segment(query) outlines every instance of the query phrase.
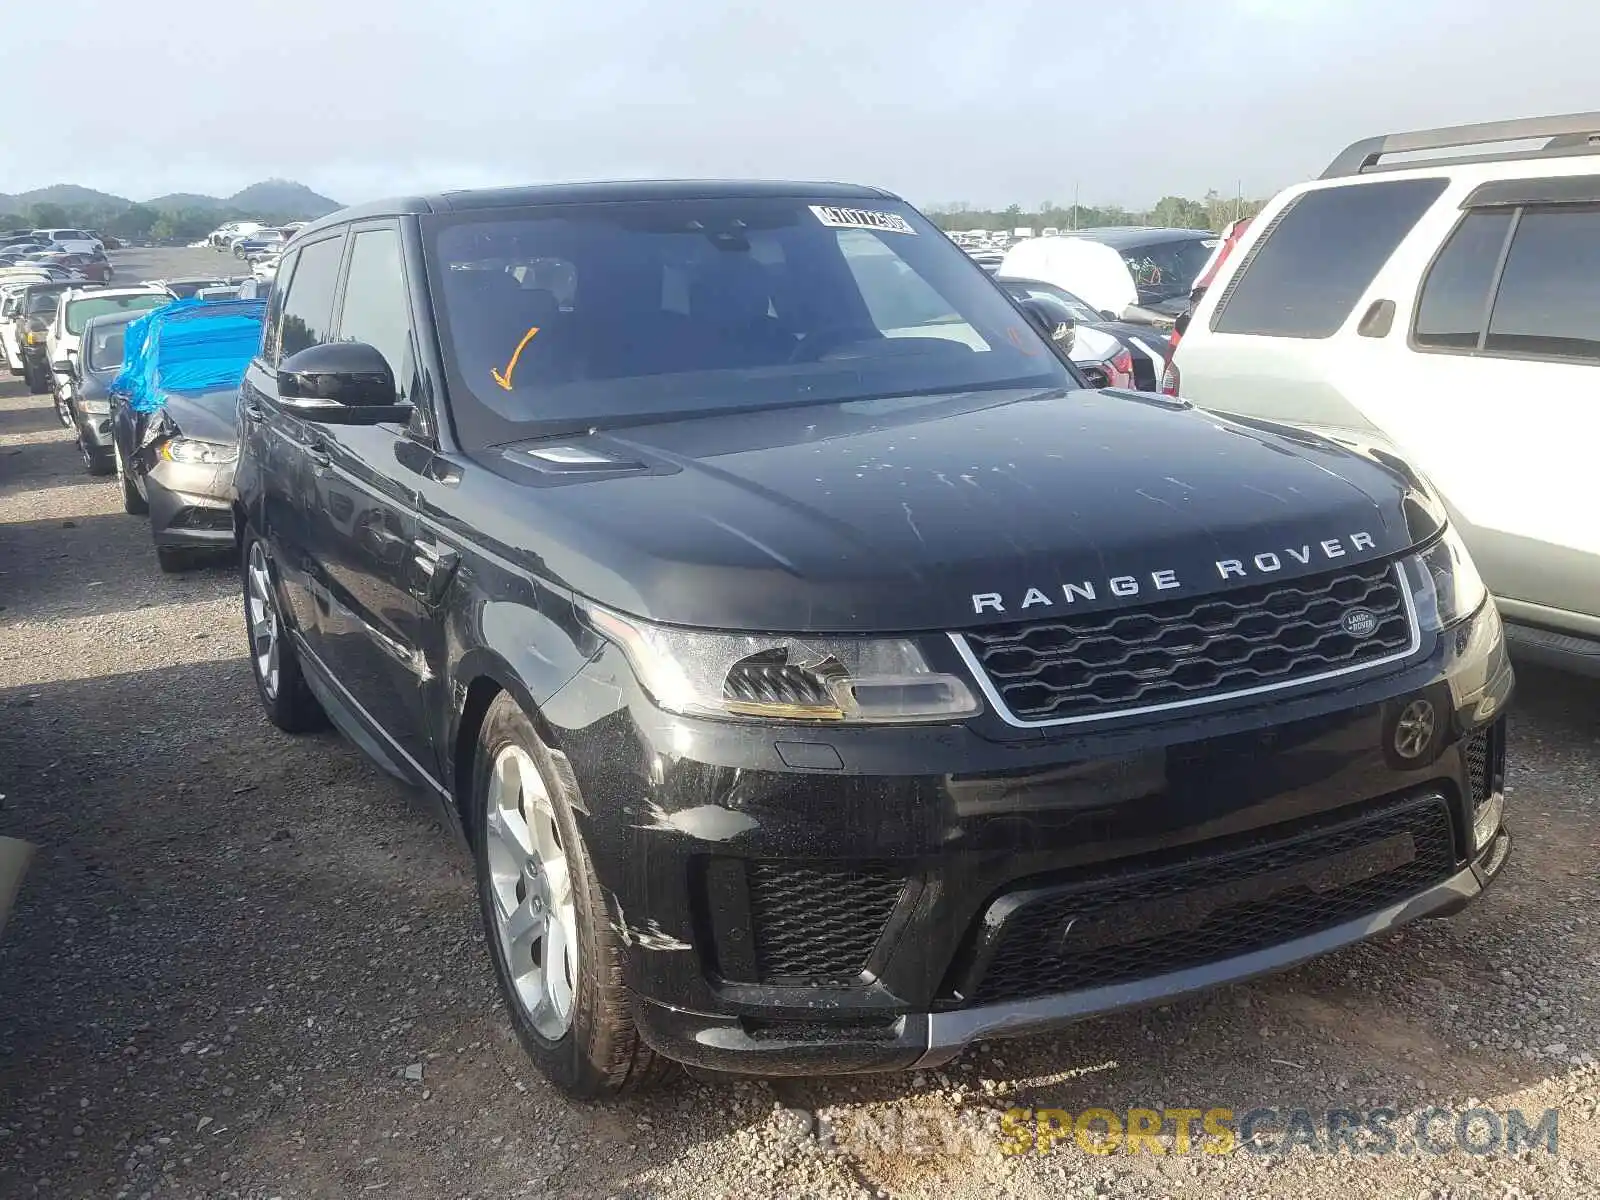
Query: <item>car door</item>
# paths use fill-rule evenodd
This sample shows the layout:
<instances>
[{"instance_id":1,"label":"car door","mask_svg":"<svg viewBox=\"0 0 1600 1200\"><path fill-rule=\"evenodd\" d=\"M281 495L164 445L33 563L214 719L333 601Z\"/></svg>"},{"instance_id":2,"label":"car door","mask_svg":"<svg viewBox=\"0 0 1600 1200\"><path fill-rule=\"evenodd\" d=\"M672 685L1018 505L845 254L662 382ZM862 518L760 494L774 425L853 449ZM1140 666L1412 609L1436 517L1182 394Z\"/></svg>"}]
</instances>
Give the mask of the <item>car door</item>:
<instances>
[{"instance_id":1,"label":"car door","mask_svg":"<svg viewBox=\"0 0 1600 1200\"><path fill-rule=\"evenodd\" d=\"M362 709L417 766L430 775L438 773L423 699L434 678L422 646L425 615L418 594L418 533L414 464L429 451L416 444L408 427L396 424L360 425L330 423L317 430L310 447L319 502L310 515L310 566L318 607L317 651ZM416 396L416 363L411 312L398 223L390 220L352 225L331 340L366 343L380 350L395 377L398 401L409 402Z\"/></svg>"},{"instance_id":2,"label":"car door","mask_svg":"<svg viewBox=\"0 0 1600 1200\"><path fill-rule=\"evenodd\" d=\"M1596 385L1600 383L1600 190L1591 179L1558 177L1478 183L1468 180L1428 220L1435 223L1412 262L1398 257L1373 289L1373 296L1398 302L1393 331L1380 338L1354 337L1352 368L1369 370L1384 404L1372 414L1438 486L1453 510L1475 559L1507 614L1538 623L1554 614L1586 614L1600 635L1600 528L1592 518L1600 501L1600 479L1592 469Z\"/></svg>"},{"instance_id":3,"label":"car door","mask_svg":"<svg viewBox=\"0 0 1600 1200\"><path fill-rule=\"evenodd\" d=\"M268 542L288 619L315 652L317 613L312 584L312 513L318 503L316 473L319 468L312 458L311 445L322 437L321 430L282 402L277 380L278 364L298 351L329 340L337 284L342 263L345 234L342 228L297 249L282 286L274 291L259 356L251 363L241 387L241 421L246 427L240 434L250 442L250 469L259 471L260 479L246 481L259 498L248 516Z\"/></svg>"}]
</instances>

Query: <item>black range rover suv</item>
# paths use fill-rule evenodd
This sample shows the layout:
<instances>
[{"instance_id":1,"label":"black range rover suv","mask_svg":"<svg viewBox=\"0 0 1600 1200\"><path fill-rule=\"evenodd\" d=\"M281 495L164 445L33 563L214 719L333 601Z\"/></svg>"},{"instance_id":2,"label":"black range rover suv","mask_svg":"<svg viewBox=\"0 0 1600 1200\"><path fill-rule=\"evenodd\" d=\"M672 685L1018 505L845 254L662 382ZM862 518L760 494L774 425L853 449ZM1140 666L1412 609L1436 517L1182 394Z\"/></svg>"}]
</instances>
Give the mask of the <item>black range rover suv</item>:
<instances>
[{"instance_id":1,"label":"black range rover suv","mask_svg":"<svg viewBox=\"0 0 1600 1200\"><path fill-rule=\"evenodd\" d=\"M1088 389L1027 313L909 205L877 189L807 184L657 183L458 193L346 209L303 230L285 250L262 345L241 389L237 517L253 668L270 719L289 731L331 720L390 772L418 786L474 850L493 961L521 1040L552 1079L579 1095L650 1081L668 1059L753 1074L894 1069L945 1062L976 1037L1020 1034L1287 966L1411 919L1456 911L1504 865L1502 720L1513 685L1494 606L1427 484L1391 455L1359 453L1287 428L1223 419L1158 396Z\"/></svg>"}]
</instances>

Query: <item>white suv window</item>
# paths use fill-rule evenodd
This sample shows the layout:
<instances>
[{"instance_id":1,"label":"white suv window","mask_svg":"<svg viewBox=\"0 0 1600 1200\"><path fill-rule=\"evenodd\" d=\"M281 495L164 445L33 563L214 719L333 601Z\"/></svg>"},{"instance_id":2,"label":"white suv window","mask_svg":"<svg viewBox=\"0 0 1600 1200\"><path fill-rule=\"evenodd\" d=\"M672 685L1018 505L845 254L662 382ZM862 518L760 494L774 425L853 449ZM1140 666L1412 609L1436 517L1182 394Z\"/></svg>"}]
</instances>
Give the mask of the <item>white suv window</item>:
<instances>
[{"instance_id":1,"label":"white suv window","mask_svg":"<svg viewBox=\"0 0 1600 1200\"><path fill-rule=\"evenodd\" d=\"M1517 223L1496 294L1484 346L1486 352L1560 359L1600 360L1600 207L1524 209Z\"/></svg>"},{"instance_id":2,"label":"white suv window","mask_svg":"<svg viewBox=\"0 0 1600 1200\"><path fill-rule=\"evenodd\" d=\"M1422 284L1411 343L1421 349L1557 360L1600 360L1600 205L1484 209L1472 212L1463 218L1440 252Z\"/></svg>"},{"instance_id":3,"label":"white suv window","mask_svg":"<svg viewBox=\"0 0 1600 1200\"><path fill-rule=\"evenodd\" d=\"M1271 221L1223 291L1209 324L1213 332L1297 338L1328 338L1338 330L1391 254L1443 191L1448 181L1441 178L1424 178L1323 188L1309 191L1294 199Z\"/></svg>"}]
</instances>

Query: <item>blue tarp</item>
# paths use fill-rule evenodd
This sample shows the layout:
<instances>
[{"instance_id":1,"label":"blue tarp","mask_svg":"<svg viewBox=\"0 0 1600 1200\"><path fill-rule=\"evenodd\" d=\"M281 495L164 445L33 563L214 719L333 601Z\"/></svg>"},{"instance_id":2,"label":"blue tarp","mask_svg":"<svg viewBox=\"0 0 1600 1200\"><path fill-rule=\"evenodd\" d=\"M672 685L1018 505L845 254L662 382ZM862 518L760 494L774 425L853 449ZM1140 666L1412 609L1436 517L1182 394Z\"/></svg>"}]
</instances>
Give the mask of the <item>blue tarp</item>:
<instances>
[{"instance_id":1,"label":"blue tarp","mask_svg":"<svg viewBox=\"0 0 1600 1200\"><path fill-rule=\"evenodd\" d=\"M193 298L178 300L132 321L127 328L123 366L113 386L128 395L131 410L147 414L161 408L165 393L211 391L237 387L259 347L266 304L264 300L207 301Z\"/></svg>"}]
</instances>

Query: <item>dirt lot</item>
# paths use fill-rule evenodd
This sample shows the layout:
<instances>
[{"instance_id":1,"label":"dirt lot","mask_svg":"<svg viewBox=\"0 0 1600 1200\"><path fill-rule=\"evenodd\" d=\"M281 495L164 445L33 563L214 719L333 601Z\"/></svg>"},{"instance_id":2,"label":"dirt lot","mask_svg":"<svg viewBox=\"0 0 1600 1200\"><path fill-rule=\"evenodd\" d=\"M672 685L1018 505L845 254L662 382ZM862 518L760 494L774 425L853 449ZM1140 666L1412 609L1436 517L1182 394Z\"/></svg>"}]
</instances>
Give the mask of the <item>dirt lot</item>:
<instances>
[{"instance_id":1,"label":"dirt lot","mask_svg":"<svg viewBox=\"0 0 1600 1200\"><path fill-rule=\"evenodd\" d=\"M122 514L113 483L88 477L46 401L3 381L0 403L0 830L42 845L0 946L0 1196L252 1197L723 1197L745 1196L1304 1197L1589 1197L1600 1193L1600 885L1600 686L1524 671L1512 729L1510 815L1518 845L1506 876L1483 902L1451 921L1425 923L1290 973L1165 1009L1085 1023L1056 1038L979 1047L939 1074L772 1084L688 1081L646 1099L583 1109L564 1103L528 1067L501 1017L477 923L466 856L336 735L290 740L262 720L251 689L235 578L230 566L162 577L142 521ZM1231 1153L1085 1154L1068 1139L1049 1154L1006 1155L1001 1117L1010 1108L1308 1110L1396 1108L1395 1154L1276 1154L1286 1120ZM1418 1153L1408 1135L1417 1109L1559 1110L1559 1151ZM181 252L123 259L123 277L217 268L214 255ZM1438 1118L1434 1139L1448 1148L1454 1118Z\"/></svg>"}]
</instances>

